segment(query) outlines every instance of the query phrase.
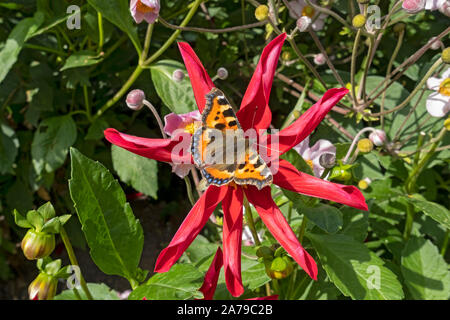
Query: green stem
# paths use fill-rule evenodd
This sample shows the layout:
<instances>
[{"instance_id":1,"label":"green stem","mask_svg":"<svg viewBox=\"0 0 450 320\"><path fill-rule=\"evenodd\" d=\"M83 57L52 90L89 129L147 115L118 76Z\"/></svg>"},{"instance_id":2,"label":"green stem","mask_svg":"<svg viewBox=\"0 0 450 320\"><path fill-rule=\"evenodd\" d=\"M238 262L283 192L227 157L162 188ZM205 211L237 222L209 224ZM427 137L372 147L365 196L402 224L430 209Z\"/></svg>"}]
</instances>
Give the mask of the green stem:
<instances>
[{"instance_id":1,"label":"green stem","mask_svg":"<svg viewBox=\"0 0 450 320\"><path fill-rule=\"evenodd\" d=\"M413 163L415 167L416 165L417 167L420 157L421 153L420 151L422 147L424 140L426 134L424 132L420 132L418 138L417 148L418 152L416 152Z\"/></svg>"},{"instance_id":2,"label":"green stem","mask_svg":"<svg viewBox=\"0 0 450 320\"><path fill-rule=\"evenodd\" d=\"M89 120L91 120L91 109L89 101L89 97L87 87L85 84L83 87L83 90L84 98L85 102L86 114Z\"/></svg>"},{"instance_id":3,"label":"green stem","mask_svg":"<svg viewBox=\"0 0 450 320\"><path fill-rule=\"evenodd\" d=\"M414 214L415 216L414 207L411 203L407 203L406 208L406 218L405 227L403 235L404 240L407 241L409 238L411 233L414 220Z\"/></svg>"},{"instance_id":4,"label":"green stem","mask_svg":"<svg viewBox=\"0 0 450 320\"><path fill-rule=\"evenodd\" d=\"M99 38L98 51L99 53L102 51L104 43L104 36L103 23L102 14L99 12L97 12L98 24L99 34Z\"/></svg>"},{"instance_id":5,"label":"green stem","mask_svg":"<svg viewBox=\"0 0 450 320\"><path fill-rule=\"evenodd\" d=\"M305 214L303 216L302 223L300 227L298 238L300 243L302 242L305 232L307 223L307 219L308 220Z\"/></svg>"},{"instance_id":6,"label":"green stem","mask_svg":"<svg viewBox=\"0 0 450 320\"><path fill-rule=\"evenodd\" d=\"M141 55L139 64L140 63L141 65L145 60L147 57L149 50L153 32L154 26L154 24L149 24L147 30L145 39L144 44L144 48Z\"/></svg>"},{"instance_id":7,"label":"green stem","mask_svg":"<svg viewBox=\"0 0 450 320\"><path fill-rule=\"evenodd\" d=\"M59 56L64 57L66 57L68 54L62 51L55 49L42 46L33 44L25 43L24 46L26 48L42 51L43 51L56 54Z\"/></svg>"},{"instance_id":8,"label":"green stem","mask_svg":"<svg viewBox=\"0 0 450 320\"><path fill-rule=\"evenodd\" d=\"M192 190L192 186L190 180L188 176L185 176L184 178L186 185L188 197L191 204L193 207L195 204L195 202Z\"/></svg>"},{"instance_id":9,"label":"green stem","mask_svg":"<svg viewBox=\"0 0 450 320\"><path fill-rule=\"evenodd\" d=\"M357 32L354 43L353 47L351 63L351 89L353 100L354 107L358 107L358 99L356 95L355 80L356 59L356 57L359 41L361 34L361 30L360 28Z\"/></svg>"},{"instance_id":10,"label":"green stem","mask_svg":"<svg viewBox=\"0 0 450 320\"><path fill-rule=\"evenodd\" d=\"M441 250L440 252L443 257L444 257L448 246L449 238L449 232L450 230L448 229L447 229L442 246Z\"/></svg>"},{"instance_id":11,"label":"green stem","mask_svg":"<svg viewBox=\"0 0 450 320\"><path fill-rule=\"evenodd\" d=\"M72 246L69 238L64 228L61 225L60 231L60 235L64 244L69 257L70 262L73 266L77 266L80 270L79 279L78 279L82 288L86 295L86 296L89 300L93 300L93 297L88 288L85 280L82 274L76 257Z\"/></svg>"},{"instance_id":12,"label":"green stem","mask_svg":"<svg viewBox=\"0 0 450 320\"><path fill-rule=\"evenodd\" d=\"M256 246L262 245L261 244L258 234L256 230L256 229L252 214L252 210L251 209L248 201L246 197L244 197L245 214L247 222L248 225L254 239L254 242Z\"/></svg>"}]
</instances>

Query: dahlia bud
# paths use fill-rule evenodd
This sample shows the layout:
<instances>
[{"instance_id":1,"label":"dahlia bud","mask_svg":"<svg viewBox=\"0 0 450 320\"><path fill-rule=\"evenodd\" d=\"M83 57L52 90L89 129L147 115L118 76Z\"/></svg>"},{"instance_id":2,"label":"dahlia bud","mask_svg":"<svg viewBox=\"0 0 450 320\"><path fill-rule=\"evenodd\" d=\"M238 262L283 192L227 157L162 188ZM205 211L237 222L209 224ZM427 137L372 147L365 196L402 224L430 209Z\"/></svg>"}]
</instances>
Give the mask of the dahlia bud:
<instances>
[{"instance_id":1,"label":"dahlia bud","mask_svg":"<svg viewBox=\"0 0 450 320\"><path fill-rule=\"evenodd\" d=\"M442 59L444 63L449 64L450 64L450 47L448 47L442 51Z\"/></svg>"},{"instance_id":2,"label":"dahlia bud","mask_svg":"<svg viewBox=\"0 0 450 320\"><path fill-rule=\"evenodd\" d=\"M126 99L126 103L129 108L136 111L141 109L143 107L145 98L145 94L142 90L138 89L136 89L129 92Z\"/></svg>"},{"instance_id":3,"label":"dahlia bud","mask_svg":"<svg viewBox=\"0 0 450 320\"><path fill-rule=\"evenodd\" d=\"M358 150L363 153L369 153L373 148L373 144L371 140L366 138L359 140L357 146Z\"/></svg>"},{"instance_id":4,"label":"dahlia bud","mask_svg":"<svg viewBox=\"0 0 450 320\"><path fill-rule=\"evenodd\" d=\"M269 9L267 5L260 5L256 8L255 12L255 16L258 21L262 21L268 19Z\"/></svg>"},{"instance_id":5,"label":"dahlia bud","mask_svg":"<svg viewBox=\"0 0 450 320\"><path fill-rule=\"evenodd\" d=\"M432 43L431 44L430 48L433 50L437 50L441 48L443 45L442 41L436 37L432 37L428 42L428 43Z\"/></svg>"},{"instance_id":6,"label":"dahlia bud","mask_svg":"<svg viewBox=\"0 0 450 320\"><path fill-rule=\"evenodd\" d=\"M371 179L366 177L366 178L363 179L358 182L358 187L362 190L366 190L369 186L371 182Z\"/></svg>"},{"instance_id":7,"label":"dahlia bud","mask_svg":"<svg viewBox=\"0 0 450 320\"><path fill-rule=\"evenodd\" d=\"M42 271L31 283L28 288L29 300L52 300L56 293L58 281L57 278Z\"/></svg>"},{"instance_id":8,"label":"dahlia bud","mask_svg":"<svg viewBox=\"0 0 450 320\"><path fill-rule=\"evenodd\" d=\"M307 31L308 27L311 25L312 21L310 17L306 16L302 16L296 21L296 25L298 29L300 32L304 32Z\"/></svg>"},{"instance_id":9,"label":"dahlia bud","mask_svg":"<svg viewBox=\"0 0 450 320\"><path fill-rule=\"evenodd\" d=\"M49 256L53 251L55 247L55 238L54 234L44 233L46 232L38 232L32 229L29 229L26 234L21 243L21 247L25 256L29 260L33 260L43 258Z\"/></svg>"},{"instance_id":10,"label":"dahlia bud","mask_svg":"<svg viewBox=\"0 0 450 320\"><path fill-rule=\"evenodd\" d=\"M374 145L377 146L381 146L385 144L387 140L387 138L386 133L382 130L378 130L378 129L374 131L369 135L369 138Z\"/></svg>"},{"instance_id":11,"label":"dahlia bud","mask_svg":"<svg viewBox=\"0 0 450 320\"><path fill-rule=\"evenodd\" d=\"M273 259L274 255L274 254L273 250L266 246L261 246L257 249L256 254L259 258L268 259Z\"/></svg>"},{"instance_id":12,"label":"dahlia bud","mask_svg":"<svg viewBox=\"0 0 450 320\"><path fill-rule=\"evenodd\" d=\"M352 177L352 175L350 171L345 168L344 168L337 166L331 170L329 178L330 180L333 179L339 181L345 182L350 180Z\"/></svg>"},{"instance_id":13,"label":"dahlia bud","mask_svg":"<svg viewBox=\"0 0 450 320\"><path fill-rule=\"evenodd\" d=\"M222 80L223 80L227 79L229 74L227 69L223 67L220 67L217 71L217 77Z\"/></svg>"},{"instance_id":14,"label":"dahlia bud","mask_svg":"<svg viewBox=\"0 0 450 320\"><path fill-rule=\"evenodd\" d=\"M358 14L353 18L352 23L353 27L358 28L358 29L363 27L365 25L366 21L366 17L362 14Z\"/></svg>"},{"instance_id":15,"label":"dahlia bud","mask_svg":"<svg viewBox=\"0 0 450 320\"><path fill-rule=\"evenodd\" d=\"M314 56L314 63L317 65L324 65L326 62L326 58L324 54L320 53L315 55Z\"/></svg>"},{"instance_id":16,"label":"dahlia bud","mask_svg":"<svg viewBox=\"0 0 450 320\"><path fill-rule=\"evenodd\" d=\"M289 257L285 256L281 257L276 257L274 260L265 262L265 269L268 276L273 279L283 279L287 277L292 273L293 269L293 265Z\"/></svg>"},{"instance_id":17,"label":"dahlia bud","mask_svg":"<svg viewBox=\"0 0 450 320\"><path fill-rule=\"evenodd\" d=\"M334 167L336 163L336 158L335 154L331 153L323 153L319 158L319 164L324 168L330 169Z\"/></svg>"},{"instance_id":18,"label":"dahlia bud","mask_svg":"<svg viewBox=\"0 0 450 320\"><path fill-rule=\"evenodd\" d=\"M176 69L176 71L175 69L172 75L172 79L177 82L181 82L184 78L185 76L184 72L180 69ZM145 95L144 98L145 100Z\"/></svg>"}]
</instances>

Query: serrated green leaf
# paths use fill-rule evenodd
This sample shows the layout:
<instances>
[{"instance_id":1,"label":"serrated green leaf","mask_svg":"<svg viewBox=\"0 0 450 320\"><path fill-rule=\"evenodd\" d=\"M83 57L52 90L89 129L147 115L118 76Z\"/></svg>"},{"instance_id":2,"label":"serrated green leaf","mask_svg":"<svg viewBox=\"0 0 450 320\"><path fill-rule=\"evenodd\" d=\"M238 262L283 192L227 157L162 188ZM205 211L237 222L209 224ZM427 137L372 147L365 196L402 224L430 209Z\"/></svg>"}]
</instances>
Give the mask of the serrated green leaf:
<instances>
[{"instance_id":1,"label":"serrated green leaf","mask_svg":"<svg viewBox=\"0 0 450 320\"><path fill-rule=\"evenodd\" d=\"M323 235L306 233L306 235L312 242L319 255L320 260L330 279L344 295L348 296L354 299L383 300L395 300L404 298L401 284L394 273L384 266L384 262L376 255L368 249L365 245L354 240L348 236L339 234L331 235Z\"/></svg>"},{"instance_id":2,"label":"serrated green leaf","mask_svg":"<svg viewBox=\"0 0 450 320\"><path fill-rule=\"evenodd\" d=\"M152 80L158 95L167 107L173 112L178 114L187 113L197 109L197 107L189 77L184 77L184 79L178 82L172 79L172 74L176 69L180 69L186 72L183 64L177 61L171 60L161 60L151 66L151 72Z\"/></svg>"},{"instance_id":3,"label":"serrated green leaf","mask_svg":"<svg viewBox=\"0 0 450 320\"><path fill-rule=\"evenodd\" d=\"M130 206L126 201L125 195L118 182L104 166L82 155L78 150L71 148L71 160L72 168L69 186L71 196L90 250L91 257L99 268L106 274L118 275L129 279L133 278L138 269L143 246L143 232L140 223L134 216Z\"/></svg>"},{"instance_id":4,"label":"serrated green leaf","mask_svg":"<svg viewBox=\"0 0 450 320\"><path fill-rule=\"evenodd\" d=\"M54 208L51 203L52 202L48 202L38 208L37 210L41 215L43 217L44 221L47 221L55 217L55 212Z\"/></svg>"},{"instance_id":5,"label":"serrated green leaf","mask_svg":"<svg viewBox=\"0 0 450 320\"><path fill-rule=\"evenodd\" d=\"M42 228L44 224L44 220L42 216L35 210L29 210L26 216L29 223L38 231L40 231Z\"/></svg>"},{"instance_id":6,"label":"serrated green leaf","mask_svg":"<svg viewBox=\"0 0 450 320\"><path fill-rule=\"evenodd\" d=\"M74 53L70 56L69 56L65 62L65 64L61 67L60 71L63 71L69 69L81 67L85 67L97 64L101 62L103 58L96 53L97 52L86 50L82 51L79 51Z\"/></svg>"},{"instance_id":7,"label":"serrated green leaf","mask_svg":"<svg viewBox=\"0 0 450 320\"><path fill-rule=\"evenodd\" d=\"M76 124L70 116L59 116L46 119L40 123L38 128L34 136L31 148L31 152L34 168L39 175L44 169L48 172L56 171L65 161L69 147L74 144L77 136Z\"/></svg>"},{"instance_id":8,"label":"serrated green leaf","mask_svg":"<svg viewBox=\"0 0 450 320\"><path fill-rule=\"evenodd\" d=\"M203 294L197 290L202 286L204 275L191 265L181 264L176 264L168 272L156 274L149 279L146 284L140 286L131 293L129 297L130 300L142 300L144 297L148 300L185 300L193 298L203 298Z\"/></svg>"},{"instance_id":9,"label":"serrated green leaf","mask_svg":"<svg viewBox=\"0 0 450 320\"><path fill-rule=\"evenodd\" d=\"M401 271L410 293L415 299L424 300L447 300L450 296L450 274L447 263L439 253L437 247L428 240L417 237L411 237L408 241L402 253L401 264Z\"/></svg>"},{"instance_id":10,"label":"serrated green leaf","mask_svg":"<svg viewBox=\"0 0 450 320\"><path fill-rule=\"evenodd\" d=\"M342 228L343 223L343 219L342 214L339 209L328 205L320 204L315 207L304 207L297 209L297 212L305 214L308 218L310 220L320 228L326 232L331 234L335 233Z\"/></svg>"},{"instance_id":11,"label":"serrated green leaf","mask_svg":"<svg viewBox=\"0 0 450 320\"><path fill-rule=\"evenodd\" d=\"M424 198L419 195L414 195L410 197L404 197L406 201L408 201L413 204L416 208L436 221L441 224L448 229L450 229L450 213L448 209L441 205L437 203L425 200Z\"/></svg>"},{"instance_id":12,"label":"serrated green leaf","mask_svg":"<svg viewBox=\"0 0 450 320\"><path fill-rule=\"evenodd\" d=\"M130 185L138 191L150 196L155 199L157 199L158 182L157 175L157 163L155 160L146 158L135 154L117 146L112 145L111 151L113 166L122 181ZM146 178L142 178L144 174Z\"/></svg>"},{"instance_id":13,"label":"serrated green leaf","mask_svg":"<svg viewBox=\"0 0 450 320\"><path fill-rule=\"evenodd\" d=\"M343 216L343 227L340 231L340 233L347 235L360 242L362 242L366 239L368 231L369 223L368 217L369 213L368 212L349 207L344 207L340 209Z\"/></svg>"},{"instance_id":14,"label":"serrated green leaf","mask_svg":"<svg viewBox=\"0 0 450 320\"><path fill-rule=\"evenodd\" d=\"M4 174L11 171L17 155L18 153L19 142L13 129L6 125L7 124L0 123L0 174Z\"/></svg>"}]
</instances>

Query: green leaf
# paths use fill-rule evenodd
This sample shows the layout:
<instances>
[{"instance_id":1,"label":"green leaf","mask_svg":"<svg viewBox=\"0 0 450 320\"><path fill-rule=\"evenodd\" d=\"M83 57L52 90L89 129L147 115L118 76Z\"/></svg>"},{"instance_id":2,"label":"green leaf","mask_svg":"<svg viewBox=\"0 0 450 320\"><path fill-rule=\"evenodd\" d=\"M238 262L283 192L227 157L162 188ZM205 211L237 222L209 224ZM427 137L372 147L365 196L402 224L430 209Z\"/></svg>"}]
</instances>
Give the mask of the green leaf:
<instances>
[{"instance_id":1,"label":"green leaf","mask_svg":"<svg viewBox=\"0 0 450 320\"><path fill-rule=\"evenodd\" d=\"M349 207L344 207L340 210L343 215L343 227L340 231L340 233L347 235L351 237L357 241L362 242L366 239L368 231L369 223L369 219L368 221L369 214L368 212Z\"/></svg>"},{"instance_id":2,"label":"green leaf","mask_svg":"<svg viewBox=\"0 0 450 320\"><path fill-rule=\"evenodd\" d=\"M191 265L181 264L176 264L168 272L156 274L149 279L146 284L140 286L131 293L129 297L130 300L142 300L144 297L149 300L185 300L195 298L201 298L204 296L198 290L203 283L204 275Z\"/></svg>"},{"instance_id":3,"label":"green leaf","mask_svg":"<svg viewBox=\"0 0 450 320\"><path fill-rule=\"evenodd\" d=\"M342 228L343 222L342 212L338 209L329 205L320 204L315 207L303 207L296 212L304 213L308 218L310 220L320 228L326 232L331 234L335 233Z\"/></svg>"},{"instance_id":4,"label":"green leaf","mask_svg":"<svg viewBox=\"0 0 450 320\"><path fill-rule=\"evenodd\" d=\"M62 71L73 68L84 67L97 64L101 62L102 61L102 57L97 54L97 53L93 51L86 50L84 51L79 51L74 53L70 56L67 59L60 71Z\"/></svg>"},{"instance_id":5,"label":"green leaf","mask_svg":"<svg viewBox=\"0 0 450 320\"><path fill-rule=\"evenodd\" d=\"M14 28L8 37L5 44L1 47L0 54L0 84L4 79L9 71L15 63L24 44L33 33L37 30L44 20L44 16L43 13L39 11L35 13L34 17L22 19Z\"/></svg>"},{"instance_id":6,"label":"green leaf","mask_svg":"<svg viewBox=\"0 0 450 320\"><path fill-rule=\"evenodd\" d=\"M130 185L138 191L150 196L155 199L157 198L158 183L157 174L157 161L140 156L117 146L113 145L111 151L113 166L122 181ZM145 178L142 177L145 172Z\"/></svg>"},{"instance_id":7,"label":"green leaf","mask_svg":"<svg viewBox=\"0 0 450 320\"><path fill-rule=\"evenodd\" d=\"M51 203L52 202L48 202L38 208L37 210L41 215L43 217L44 221L47 221L54 217L55 217L55 212L54 208Z\"/></svg>"},{"instance_id":8,"label":"green leaf","mask_svg":"<svg viewBox=\"0 0 450 320\"><path fill-rule=\"evenodd\" d=\"M109 127L108 123L105 119L101 118L97 118L90 126L87 133L85 137L85 140L99 140L103 138L104 136L104 130Z\"/></svg>"},{"instance_id":9,"label":"green leaf","mask_svg":"<svg viewBox=\"0 0 450 320\"><path fill-rule=\"evenodd\" d=\"M14 218L16 225L17 225L23 228L31 228L33 227L30 222L15 209L14 208L13 215L14 213Z\"/></svg>"},{"instance_id":10,"label":"green leaf","mask_svg":"<svg viewBox=\"0 0 450 320\"><path fill-rule=\"evenodd\" d=\"M89 290L93 296L94 300L120 300L117 292L110 288L106 285L102 283L101 284L93 283L88 283L87 285ZM77 297L72 289L68 289L61 292L61 293L54 297L54 300L77 300ZM79 294L83 300L88 300L83 290L81 288L77 290Z\"/></svg>"},{"instance_id":11,"label":"green leaf","mask_svg":"<svg viewBox=\"0 0 450 320\"><path fill-rule=\"evenodd\" d=\"M99 268L106 274L123 276L128 279L132 279L138 271L138 267L143 247L143 232L140 223L134 216L131 208L127 202L125 195L119 184L112 175L103 165L84 156L77 150L71 147L71 179L69 183L70 194L80 221L90 250L91 257Z\"/></svg>"},{"instance_id":12,"label":"green leaf","mask_svg":"<svg viewBox=\"0 0 450 320\"><path fill-rule=\"evenodd\" d=\"M0 123L0 174L4 174L11 171L13 165L15 161L16 157L18 153L19 142L13 129L6 125L7 124Z\"/></svg>"},{"instance_id":13,"label":"green leaf","mask_svg":"<svg viewBox=\"0 0 450 320\"><path fill-rule=\"evenodd\" d=\"M419 195L417 194L410 197L403 197L408 201L414 205L417 209L430 217L448 229L450 229L450 213L448 209L441 205L437 203L425 200Z\"/></svg>"},{"instance_id":14,"label":"green leaf","mask_svg":"<svg viewBox=\"0 0 450 320\"><path fill-rule=\"evenodd\" d=\"M38 231L40 231L42 228L44 224L44 220L40 214L35 210L31 210L30 212L29 210L26 216L29 223Z\"/></svg>"},{"instance_id":15,"label":"green leaf","mask_svg":"<svg viewBox=\"0 0 450 320\"><path fill-rule=\"evenodd\" d=\"M34 167L37 173L41 173L45 168L45 171L50 172L54 171L60 167L64 162L68 152L68 148L74 144L77 135L76 124L70 116L59 116L46 119L40 123L38 128L34 136L31 148L31 153Z\"/></svg>"},{"instance_id":16,"label":"green leaf","mask_svg":"<svg viewBox=\"0 0 450 320\"><path fill-rule=\"evenodd\" d=\"M312 242L314 247L317 251L321 262L331 280L343 294L354 299L381 300L395 300L404 298L401 284L394 273L384 266L384 262L376 255L368 249L365 245L354 240L348 236L339 234L331 235L323 235L306 233L306 235Z\"/></svg>"},{"instance_id":17,"label":"green leaf","mask_svg":"<svg viewBox=\"0 0 450 320\"><path fill-rule=\"evenodd\" d=\"M140 51L140 44L137 32L137 29L134 24L131 15L129 7L129 0L117 0L113 1L107 0L88 0L88 3L104 16L104 17L123 31L128 35L137 50Z\"/></svg>"},{"instance_id":18,"label":"green leaf","mask_svg":"<svg viewBox=\"0 0 450 320\"><path fill-rule=\"evenodd\" d=\"M190 112L197 109L197 107L189 77L184 77L184 79L178 82L172 79L172 74L176 69L180 69L186 73L184 65L178 61L170 60L161 60L154 64L150 67L152 80L158 95L167 107L173 112L178 114Z\"/></svg>"},{"instance_id":19,"label":"green leaf","mask_svg":"<svg viewBox=\"0 0 450 320\"><path fill-rule=\"evenodd\" d=\"M401 271L410 293L415 299L424 300L447 300L450 296L450 274L447 263L439 253L437 247L428 240L417 237L411 237L408 241L402 253L401 264Z\"/></svg>"}]
</instances>

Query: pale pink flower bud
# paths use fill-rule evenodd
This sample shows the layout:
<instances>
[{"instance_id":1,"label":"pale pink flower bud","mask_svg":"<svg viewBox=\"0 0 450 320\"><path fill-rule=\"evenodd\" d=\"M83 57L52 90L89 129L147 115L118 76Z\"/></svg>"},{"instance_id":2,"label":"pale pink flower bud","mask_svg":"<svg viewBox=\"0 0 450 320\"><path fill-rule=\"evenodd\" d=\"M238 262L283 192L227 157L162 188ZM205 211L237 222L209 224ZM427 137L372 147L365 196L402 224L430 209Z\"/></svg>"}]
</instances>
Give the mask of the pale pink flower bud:
<instances>
[{"instance_id":1,"label":"pale pink flower bud","mask_svg":"<svg viewBox=\"0 0 450 320\"><path fill-rule=\"evenodd\" d=\"M324 65L326 62L326 58L324 54L320 53L315 55L314 56L314 63L317 65Z\"/></svg>"},{"instance_id":2,"label":"pale pink flower bud","mask_svg":"<svg viewBox=\"0 0 450 320\"><path fill-rule=\"evenodd\" d=\"M179 82L183 80L185 76L184 71L180 69L176 69L173 73L172 75L172 79L177 82Z\"/></svg>"},{"instance_id":3,"label":"pale pink flower bud","mask_svg":"<svg viewBox=\"0 0 450 320\"><path fill-rule=\"evenodd\" d=\"M310 17L306 16L303 16L299 18L296 23L297 27L300 32L305 32L311 24L312 21Z\"/></svg>"},{"instance_id":4,"label":"pale pink flower bud","mask_svg":"<svg viewBox=\"0 0 450 320\"><path fill-rule=\"evenodd\" d=\"M386 133L382 130L378 130L378 129L374 131L369 135L369 139L373 142L372 143L377 146L381 146L385 144L387 140L387 138Z\"/></svg>"},{"instance_id":5,"label":"pale pink flower bud","mask_svg":"<svg viewBox=\"0 0 450 320\"><path fill-rule=\"evenodd\" d=\"M129 92L126 99L126 103L129 108L133 110L139 110L143 107L145 98L145 94L142 90L138 89L136 89Z\"/></svg>"},{"instance_id":6,"label":"pale pink flower bud","mask_svg":"<svg viewBox=\"0 0 450 320\"><path fill-rule=\"evenodd\" d=\"M425 4L426 4L425 0L404 0L402 4L403 9L407 12L413 14L413 13L417 13L425 9Z\"/></svg>"},{"instance_id":7,"label":"pale pink flower bud","mask_svg":"<svg viewBox=\"0 0 450 320\"><path fill-rule=\"evenodd\" d=\"M443 14L449 17L450 17L450 1L448 0L439 0L438 3L438 10Z\"/></svg>"},{"instance_id":8,"label":"pale pink flower bud","mask_svg":"<svg viewBox=\"0 0 450 320\"><path fill-rule=\"evenodd\" d=\"M222 80L223 80L227 79L229 74L227 69L223 67L220 67L217 71L217 77Z\"/></svg>"},{"instance_id":9,"label":"pale pink flower bud","mask_svg":"<svg viewBox=\"0 0 450 320\"><path fill-rule=\"evenodd\" d=\"M437 50L441 48L443 45L442 41L436 37L432 37L429 41L429 43L432 43L430 48L433 50Z\"/></svg>"},{"instance_id":10,"label":"pale pink flower bud","mask_svg":"<svg viewBox=\"0 0 450 320\"><path fill-rule=\"evenodd\" d=\"M133 17L136 23L141 23L144 19L147 23L151 24L155 22L159 15L160 7L160 0L130 0L130 10Z\"/></svg>"}]
</instances>

